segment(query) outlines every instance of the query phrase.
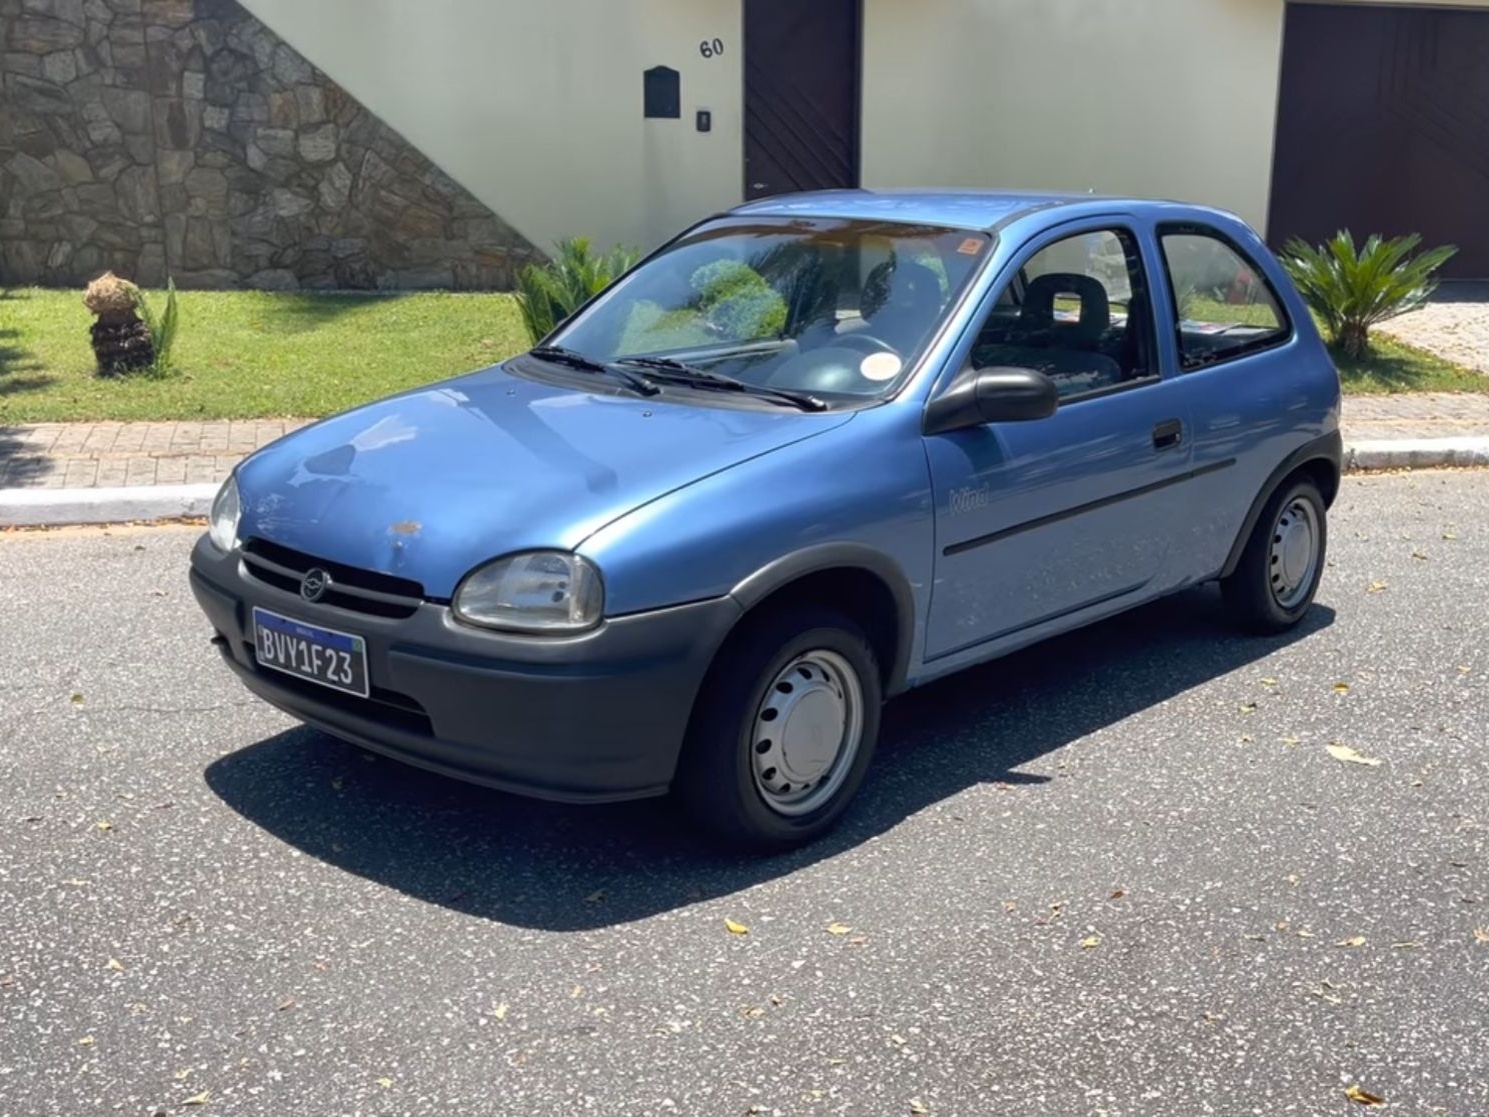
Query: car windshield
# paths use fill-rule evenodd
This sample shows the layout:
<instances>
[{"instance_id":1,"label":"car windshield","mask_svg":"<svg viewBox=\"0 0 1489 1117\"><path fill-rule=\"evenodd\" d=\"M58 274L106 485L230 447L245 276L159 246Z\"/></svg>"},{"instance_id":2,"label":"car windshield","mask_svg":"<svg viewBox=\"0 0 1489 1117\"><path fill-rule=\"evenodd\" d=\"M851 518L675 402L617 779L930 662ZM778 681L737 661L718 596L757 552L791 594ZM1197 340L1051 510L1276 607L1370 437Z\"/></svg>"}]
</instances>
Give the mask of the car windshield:
<instances>
[{"instance_id":1,"label":"car windshield","mask_svg":"<svg viewBox=\"0 0 1489 1117\"><path fill-rule=\"evenodd\" d=\"M636 362L641 371L675 385L667 370L721 374L754 387L809 394L831 405L870 399L890 391L926 348L943 317L993 243L986 233L898 222L756 217L721 219L694 230L634 270L551 339L552 343L602 363Z\"/></svg>"}]
</instances>

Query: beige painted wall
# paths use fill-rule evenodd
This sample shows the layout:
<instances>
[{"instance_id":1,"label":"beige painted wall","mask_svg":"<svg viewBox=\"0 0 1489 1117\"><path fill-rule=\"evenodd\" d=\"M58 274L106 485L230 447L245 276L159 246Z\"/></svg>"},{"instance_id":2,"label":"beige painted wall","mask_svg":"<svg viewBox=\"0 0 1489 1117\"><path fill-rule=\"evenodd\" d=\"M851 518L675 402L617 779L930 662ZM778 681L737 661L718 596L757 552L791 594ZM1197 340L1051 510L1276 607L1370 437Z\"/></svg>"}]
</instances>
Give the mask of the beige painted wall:
<instances>
[{"instance_id":1,"label":"beige painted wall","mask_svg":"<svg viewBox=\"0 0 1489 1117\"><path fill-rule=\"evenodd\" d=\"M649 248L684 225L742 199L742 18L738 0L242 0L245 6L529 239L546 250L561 235L590 235L603 245L622 242ZM642 116L642 71L662 63L681 72L682 119L645 121ZM718 37L725 43L724 55L705 60L698 43ZM712 132L697 133L693 116L700 107L713 111Z\"/></svg>"},{"instance_id":2,"label":"beige painted wall","mask_svg":"<svg viewBox=\"0 0 1489 1117\"><path fill-rule=\"evenodd\" d=\"M866 186L925 184L1095 191L1179 198L1230 209L1263 224L1269 190L1284 8L1281 0L888 0L866 0L862 178Z\"/></svg>"}]
</instances>

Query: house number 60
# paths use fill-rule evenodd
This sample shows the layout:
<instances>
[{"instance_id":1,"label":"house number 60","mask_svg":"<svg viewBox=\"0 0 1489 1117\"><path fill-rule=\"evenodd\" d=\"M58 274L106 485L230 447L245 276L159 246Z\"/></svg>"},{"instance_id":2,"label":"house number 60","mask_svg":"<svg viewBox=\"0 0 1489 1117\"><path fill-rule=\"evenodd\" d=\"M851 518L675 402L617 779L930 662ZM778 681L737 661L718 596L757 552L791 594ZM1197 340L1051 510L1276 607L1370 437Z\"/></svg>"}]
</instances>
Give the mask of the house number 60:
<instances>
[{"instance_id":1,"label":"house number 60","mask_svg":"<svg viewBox=\"0 0 1489 1117\"><path fill-rule=\"evenodd\" d=\"M715 38L711 40L705 40L700 43L700 54L705 58L710 58L724 54L724 45L721 39Z\"/></svg>"}]
</instances>

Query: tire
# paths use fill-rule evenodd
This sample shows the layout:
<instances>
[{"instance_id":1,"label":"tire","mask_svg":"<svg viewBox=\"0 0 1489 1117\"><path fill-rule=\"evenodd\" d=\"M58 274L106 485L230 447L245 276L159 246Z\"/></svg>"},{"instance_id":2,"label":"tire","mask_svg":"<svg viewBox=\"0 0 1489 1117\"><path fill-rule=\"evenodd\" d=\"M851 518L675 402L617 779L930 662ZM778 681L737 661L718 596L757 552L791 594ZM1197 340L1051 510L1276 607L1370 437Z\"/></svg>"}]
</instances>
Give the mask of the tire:
<instances>
[{"instance_id":1,"label":"tire","mask_svg":"<svg viewBox=\"0 0 1489 1117\"><path fill-rule=\"evenodd\" d=\"M1266 504L1232 574L1220 581L1223 598L1232 621L1243 630L1260 634L1276 634L1294 627L1311 607L1324 569L1327 550L1327 524L1325 503L1317 486L1309 479L1299 477L1283 483Z\"/></svg>"},{"instance_id":2,"label":"tire","mask_svg":"<svg viewBox=\"0 0 1489 1117\"><path fill-rule=\"evenodd\" d=\"M880 672L872 646L856 623L831 611L811 609L767 613L734 635L718 655L702 687L685 742L674 787L682 807L700 827L730 846L763 851L803 844L826 834L840 819L862 783L877 742L883 698ZM805 777L805 784L787 782Z\"/></svg>"}]
</instances>

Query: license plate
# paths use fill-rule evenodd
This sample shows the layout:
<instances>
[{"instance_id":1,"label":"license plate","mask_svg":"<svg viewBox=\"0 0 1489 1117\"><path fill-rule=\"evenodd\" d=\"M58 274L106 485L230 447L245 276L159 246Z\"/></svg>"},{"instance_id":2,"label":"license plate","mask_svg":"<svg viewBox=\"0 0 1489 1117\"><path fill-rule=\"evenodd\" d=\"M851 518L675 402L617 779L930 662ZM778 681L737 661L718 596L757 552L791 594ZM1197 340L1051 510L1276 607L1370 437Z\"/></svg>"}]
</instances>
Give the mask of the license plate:
<instances>
[{"instance_id":1,"label":"license plate","mask_svg":"<svg viewBox=\"0 0 1489 1117\"><path fill-rule=\"evenodd\" d=\"M361 637L308 624L255 607L253 611L256 657L261 666L314 682L342 692L364 697L369 695L365 643Z\"/></svg>"}]
</instances>

